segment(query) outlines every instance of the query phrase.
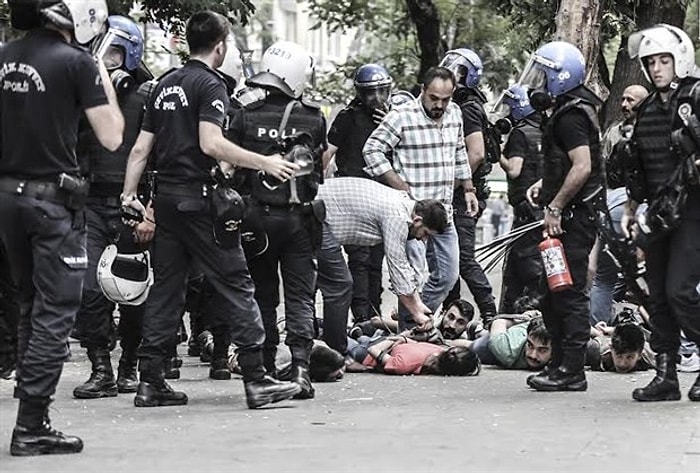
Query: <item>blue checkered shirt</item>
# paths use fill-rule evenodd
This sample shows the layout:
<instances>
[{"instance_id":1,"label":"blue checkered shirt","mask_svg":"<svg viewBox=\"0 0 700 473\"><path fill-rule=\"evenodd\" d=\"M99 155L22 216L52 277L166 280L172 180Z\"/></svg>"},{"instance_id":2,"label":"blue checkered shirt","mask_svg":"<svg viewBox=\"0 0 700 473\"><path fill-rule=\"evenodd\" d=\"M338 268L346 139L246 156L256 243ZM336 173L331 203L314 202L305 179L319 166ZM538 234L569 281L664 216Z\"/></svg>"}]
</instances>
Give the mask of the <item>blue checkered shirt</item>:
<instances>
[{"instance_id":1,"label":"blue checkered shirt","mask_svg":"<svg viewBox=\"0 0 700 473\"><path fill-rule=\"evenodd\" d=\"M412 197L417 200L436 199L444 203L448 211L448 216L452 215L452 200L456 180L471 179L471 172L468 162L463 133L462 113L458 105L450 102L440 124L426 115L420 97L414 101L409 102L389 112L365 143L363 153L366 164L364 171L373 176L380 176L393 169L409 186ZM392 156L393 166L388 157Z\"/></svg>"}]
</instances>

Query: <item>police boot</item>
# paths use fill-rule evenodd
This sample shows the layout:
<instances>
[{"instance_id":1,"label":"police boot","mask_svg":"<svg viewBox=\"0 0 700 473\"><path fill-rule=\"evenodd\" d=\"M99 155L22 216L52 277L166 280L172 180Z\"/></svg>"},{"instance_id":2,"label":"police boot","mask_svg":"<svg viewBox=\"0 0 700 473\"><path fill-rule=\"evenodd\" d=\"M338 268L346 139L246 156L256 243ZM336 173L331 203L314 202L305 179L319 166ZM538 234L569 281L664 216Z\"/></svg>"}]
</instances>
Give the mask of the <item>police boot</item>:
<instances>
[{"instance_id":1,"label":"police boot","mask_svg":"<svg viewBox=\"0 0 700 473\"><path fill-rule=\"evenodd\" d=\"M536 374L529 375L526 380L528 386L532 386L530 384L532 379L537 378L541 379L547 377L561 365L562 356L561 349L556 347L554 343L552 343L551 356L550 360L540 372Z\"/></svg>"},{"instance_id":2,"label":"police boot","mask_svg":"<svg viewBox=\"0 0 700 473\"><path fill-rule=\"evenodd\" d=\"M700 401L700 376L699 374L694 383L691 387L688 393L688 396L691 401Z\"/></svg>"},{"instance_id":3,"label":"police boot","mask_svg":"<svg viewBox=\"0 0 700 473\"><path fill-rule=\"evenodd\" d=\"M640 401L673 401L680 400L681 396L676 369L677 353L661 353L656 356L656 375L648 385L642 388L635 389L632 394L633 399Z\"/></svg>"},{"instance_id":4,"label":"police boot","mask_svg":"<svg viewBox=\"0 0 700 473\"><path fill-rule=\"evenodd\" d=\"M117 396L118 389L114 377L111 365L110 354L108 348L88 348L87 353L92 365L92 372L88 380L83 384L75 388L73 392L74 397L80 399L90 399Z\"/></svg>"},{"instance_id":5,"label":"police boot","mask_svg":"<svg viewBox=\"0 0 700 473\"><path fill-rule=\"evenodd\" d=\"M183 392L174 391L163 377L162 370L158 369L158 363L152 361L141 365L141 381L138 386L136 395L134 399L134 405L137 407L150 407L167 406L186 405L188 401L187 395Z\"/></svg>"},{"instance_id":6,"label":"police boot","mask_svg":"<svg viewBox=\"0 0 700 473\"><path fill-rule=\"evenodd\" d=\"M275 403L292 397L299 394L302 389L297 383L279 381L267 375L259 380L248 381L244 383L246 396L246 400L248 408L253 409L258 408L271 403Z\"/></svg>"},{"instance_id":7,"label":"police boot","mask_svg":"<svg viewBox=\"0 0 700 473\"><path fill-rule=\"evenodd\" d=\"M197 338L200 349L200 361L204 363L208 363L212 361L212 356L214 348L214 336L210 330L204 330L199 334Z\"/></svg>"},{"instance_id":8,"label":"police boot","mask_svg":"<svg viewBox=\"0 0 700 473\"><path fill-rule=\"evenodd\" d=\"M66 435L52 428L48 415L48 407L51 401L49 398L30 398L20 400L16 425L13 431L10 451L12 456L29 456L47 454L64 454L81 452L83 448L83 443L81 439L75 436Z\"/></svg>"},{"instance_id":9,"label":"police boot","mask_svg":"<svg viewBox=\"0 0 700 473\"><path fill-rule=\"evenodd\" d=\"M231 373L228 367L228 352L231 341L230 331L228 327L224 325L221 326L213 327L214 343L211 366L209 372L209 378L217 380L227 380L231 379Z\"/></svg>"},{"instance_id":10,"label":"police boot","mask_svg":"<svg viewBox=\"0 0 700 473\"><path fill-rule=\"evenodd\" d=\"M137 391L138 381L136 372L137 360L136 353L132 353L125 351L123 351L119 361L117 381L116 380L117 388L119 393L133 393Z\"/></svg>"},{"instance_id":11,"label":"police boot","mask_svg":"<svg viewBox=\"0 0 700 473\"><path fill-rule=\"evenodd\" d=\"M165 379L180 379L180 372L179 367L181 364L181 359L174 357L170 357L165 360L163 373ZM180 362L178 365L178 360L180 360Z\"/></svg>"},{"instance_id":12,"label":"police boot","mask_svg":"<svg viewBox=\"0 0 700 473\"><path fill-rule=\"evenodd\" d=\"M536 375L528 379L528 385L532 388L538 391L587 391L587 382L584 370L582 368L578 369L574 369L564 366L560 366L552 371L547 375Z\"/></svg>"}]
</instances>

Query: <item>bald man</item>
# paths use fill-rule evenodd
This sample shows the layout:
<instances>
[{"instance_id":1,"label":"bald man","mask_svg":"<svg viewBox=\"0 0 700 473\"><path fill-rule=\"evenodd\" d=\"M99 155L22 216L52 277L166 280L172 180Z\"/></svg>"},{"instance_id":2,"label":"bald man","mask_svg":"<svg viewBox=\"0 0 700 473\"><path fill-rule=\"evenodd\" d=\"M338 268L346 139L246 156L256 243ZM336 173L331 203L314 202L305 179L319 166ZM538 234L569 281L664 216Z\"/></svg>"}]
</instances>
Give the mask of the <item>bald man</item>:
<instances>
[{"instance_id":1,"label":"bald man","mask_svg":"<svg viewBox=\"0 0 700 473\"><path fill-rule=\"evenodd\" d=\"M607 195L607 205L610 217L610 223L617 235L623 235L620 224L627 197L622 169L617 158L618 152L631 137L636 117L637 105L643 101L648 95L647 88L637 84L626 87L622 95L620 106L624 119L608 128L603 138L602 145L602 156L606 163ZM601 250L604 245L603 241L598 241L594 250L595 258L591 258L591 271L595 270L590 297L590 319L592 326L601 321L611 323L613 318L612 309L613 300L624 297L626 290L625 284L619 277L619 269L609 255Z\"/></svg>"}]
</instances>

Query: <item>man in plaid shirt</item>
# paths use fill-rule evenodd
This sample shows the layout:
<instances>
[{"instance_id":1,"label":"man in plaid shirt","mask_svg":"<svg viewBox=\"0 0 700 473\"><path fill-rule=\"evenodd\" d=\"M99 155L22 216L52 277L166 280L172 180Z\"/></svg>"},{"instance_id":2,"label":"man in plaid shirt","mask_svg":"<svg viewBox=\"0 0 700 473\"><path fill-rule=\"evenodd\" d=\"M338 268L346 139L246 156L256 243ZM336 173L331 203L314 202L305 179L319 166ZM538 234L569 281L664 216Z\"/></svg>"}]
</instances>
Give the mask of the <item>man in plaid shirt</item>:
<instances>
[{"instance_id":1,"label":"man in plaid shirt","mask_svg":"<svg viewBox=\"0 0 700 473\"><path fill-rule=\"evenodd\" d=\"M428 70L424 79L420 96L416 100L391 111L368 139L363 150L366 163L365 172L373 176L378 176L389 186L405 191L417 200L436 199L442 202L448 212L448 225L444 232L436 235L426 243L417 239L408 243L408 251L414 260L424 255L427 260L430 276L422 291L423 302L432 313L436 312L440 304L457 280L459 273L459 252L457 235L452 219L452 199L456 186L459 192L464 192L468 215L476 215L478 204L471 179L462 129L462 116L459 107L450 101L455 87L455 78L451 71L442 67L435 67ZM399 321L401 330L415 324L407 310L399 304ZM431 327L430 321L419 324L423 330Z\"/></svg>"},{"instance_id":2,"label":"man in plaid shirt","mask_svg":"<svg viewBox=\"0 0 700 473\"><path fill-rule=\"evenodd\" d=\"M427 314L431 310L423 304L418 292L420 281L420 271L411 264L407 255L407 241L425 241L444 231L447 226L448 215L440 201L430 199L417 202L410 198L406 192L389 189L384 185L368 179L349 177L340 177L327 180L319 189L317 197L325 202L326 210L326 222L338 243L344 245L371 246L383 243L393 292L397 295L401 304L405 307L416 324L421 325L431 322Z\"/></svg>"}]
</instances>

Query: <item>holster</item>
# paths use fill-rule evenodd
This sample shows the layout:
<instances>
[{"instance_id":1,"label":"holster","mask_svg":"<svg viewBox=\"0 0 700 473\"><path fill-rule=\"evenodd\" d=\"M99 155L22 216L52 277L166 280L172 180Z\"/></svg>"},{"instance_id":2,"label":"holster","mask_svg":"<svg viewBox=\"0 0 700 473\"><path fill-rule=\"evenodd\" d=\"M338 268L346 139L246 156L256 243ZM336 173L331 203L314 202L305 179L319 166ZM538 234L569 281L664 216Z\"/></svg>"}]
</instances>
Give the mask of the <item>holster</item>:
<instances>
[{"instance_id":1,"label":"holster","mask_svg":"<svg viewBox=\"0 0 700 473\"><path fill-rule=\"evenodd\" d=\"M87 179L80 177L72 176L65 173L60 173L58 180L58 187L64 191L66 196L65 205L67 209L75 211L82 210L85 206L89 191L89 182Z\"/></svg>"}]
</instances>

